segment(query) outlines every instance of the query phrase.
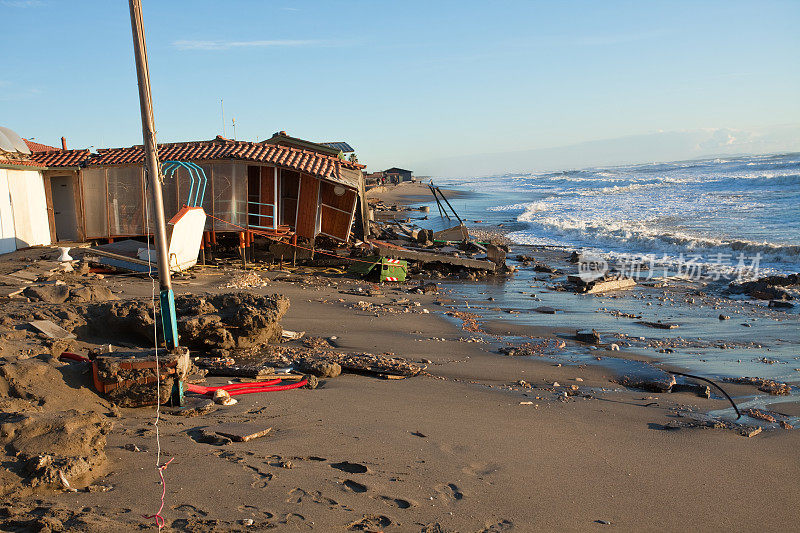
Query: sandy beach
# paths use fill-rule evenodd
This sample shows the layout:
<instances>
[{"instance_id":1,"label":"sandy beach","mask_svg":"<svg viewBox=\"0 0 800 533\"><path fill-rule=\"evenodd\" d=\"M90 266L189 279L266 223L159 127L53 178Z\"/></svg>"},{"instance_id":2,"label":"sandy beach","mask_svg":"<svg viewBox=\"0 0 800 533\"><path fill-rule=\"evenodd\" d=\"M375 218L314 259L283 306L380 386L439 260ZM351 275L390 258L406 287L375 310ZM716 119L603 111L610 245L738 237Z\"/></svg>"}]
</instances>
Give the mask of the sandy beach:
<instances>
[{"instance_id":1,"label":"sandy beach","mask_svg":"<svg viewBox=\"0 0 800 533\"><path fill-rule=\"evenodd\" d=\"M622 386L617 365L601 361L641 358L604 348L589 353L599 364L556 362L550 357L501 355L498 350L525 337L558 351L589 351L573 338L575 330L594 326L565 315L560 325L523 326L485 317L476 303L477 327L448 314L465 306L447 280L434 295L409 292L418 282L382 287L319 269L299 269L293 272L255 271L266 283L248 292L288 296L291 304L281 327L331 341L340 352L390 353L426 367L421 375L398 380L350 373L321 381L319 388L243 395L235 406L216 406L199 416L181 416L178 410L162 407L159 423L162 462L175 458L163 472L167 483L162 514L168 531L302 530L459 532L620 530L637 531L736 530L740 531L795 530L800 519L799 465L796 458L798 432L770 427L748 439L741 426L709 427L688 416L731 407L718 393L705 399L692 392L655 393ZM0 380L4 422L13 421L14 413L90 412L107 426L105 455L71 491L25 487L9 447L3 459L5 500L0 510L0 528L5 531L117 531L156 527L151 516L160 506L153 407L119 410L95 394L86 372L53 356L60 351L84 352L99 345L81 338L59 345L26 327L29 318L69 309L69 305L7 299L4 304L2 366L37 363L49 372L6 374ZM230 267L199 269L174 283L176 295L230 293L225 284L242 273ZM204 429L231 422L272 428L267 436L246 442L209 444L196 437ZM119 299L150 297L149 279L108 275L89 283L107 288ZM52 248L23 250L0 258L2 274L53 254ZM420 186L379 195L385 202L418 201L423 192ZM724 387L734 398L754 393L754 386L727 383ZM38 376L72 376L67 383L48 383ZM225 384L232 378L208 377L207 384ZM796 402L777 410L797 414ZM564 305L566 294L554 292L550 296Z\"/></svg>"}]
</instances>

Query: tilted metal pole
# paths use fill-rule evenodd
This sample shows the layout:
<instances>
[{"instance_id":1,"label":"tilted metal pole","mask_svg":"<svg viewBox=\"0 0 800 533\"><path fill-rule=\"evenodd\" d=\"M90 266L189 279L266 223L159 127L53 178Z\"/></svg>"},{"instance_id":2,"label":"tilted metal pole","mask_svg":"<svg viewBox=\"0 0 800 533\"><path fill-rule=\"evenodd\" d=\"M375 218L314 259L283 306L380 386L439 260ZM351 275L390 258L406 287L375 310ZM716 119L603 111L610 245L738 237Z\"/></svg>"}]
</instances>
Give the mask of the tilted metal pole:
<instances>
[{"instance_id":1,"label":"tilted metal pole","mask_svg":"<svg viewBox=\"0 0 800 533\"><path fill-rule=\"evenodd\" d=\"M444 195L439 187L437 187L439 186L435 187L437 191L446 204L450 209L454 215L459 221L463 226L463 221L456 212L455 210Z\"/></svg>"},{"instance_id":2,"label":"tilted metal pole","mask_svg":"<svg viewBox=\"0 0 800 533\"><path fill-rule=\"evenodd\" d=\"M167 349L178 347L178 340L174 296L171 285L166 228L162 196L162 182L158 158L153 115L149 74L141 5L140 0L129 0L132 32L138 83L145 157L145 165L148 175L149 185L152 192L152 205L155 221L155 242L157 250L158 273L160 288L161 320Z\"/></svg>"}]
</instances>

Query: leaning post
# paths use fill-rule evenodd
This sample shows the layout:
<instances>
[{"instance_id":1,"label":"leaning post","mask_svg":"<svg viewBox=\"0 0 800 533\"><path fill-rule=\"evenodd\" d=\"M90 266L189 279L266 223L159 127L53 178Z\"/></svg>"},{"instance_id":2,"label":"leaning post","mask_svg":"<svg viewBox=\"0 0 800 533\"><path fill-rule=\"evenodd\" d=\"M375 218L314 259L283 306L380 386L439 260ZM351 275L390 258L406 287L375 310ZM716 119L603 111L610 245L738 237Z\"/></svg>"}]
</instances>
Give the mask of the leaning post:
<instances>
[{"instance_id":1,"label":"leaning post","mask_svg":"<svg viewBox=\"0 0 800 533\"><path fill-rule=\"evenodd\" d=\"M148 64L141 5L140 0L129 0L131 22L140 104L145 162L152 198L152 205L155 221L155 242L157 250L158 278L159 276L161 320L167 349L172 350L178 346L178 339L174 295L171 285L166 229L162 195L162 177L157 152ZM181 405L183 397L183 382L177 382L173 394L173 401Z\"/></svg>"}]
</instances>

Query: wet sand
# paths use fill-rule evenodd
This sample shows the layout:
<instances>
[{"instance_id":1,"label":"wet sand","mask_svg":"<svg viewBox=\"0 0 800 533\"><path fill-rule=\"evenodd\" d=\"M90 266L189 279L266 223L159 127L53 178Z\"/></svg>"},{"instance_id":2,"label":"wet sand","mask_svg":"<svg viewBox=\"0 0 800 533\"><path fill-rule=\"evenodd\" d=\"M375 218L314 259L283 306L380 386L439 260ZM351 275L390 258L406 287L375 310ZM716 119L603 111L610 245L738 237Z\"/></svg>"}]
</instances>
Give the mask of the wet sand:
<instances>
[{"instance_id":1,"label":"wet sand","mask_svg":"<svg viewBox=\"0 0 800 533\"><path fill-rule=\"evenodd\" d=\"M163 458L175 458L166 469L165 520L169 530L220 531L265 529L335 531L580 531L613 527L624 531L757 530L795 530L800 519L798 432L771 428L749 439L735 430L704 427L666 429L688 411L702 413L729 406L723 398L702 398L690 393L653 393L621 387L614 367L582 361L560 363L546 357L505 357L496 351L521 334L566 340L566 350L583 349L567 337L574 326L533 329L500 321L481 320L482 329L495 337L461 329L461 321L442 314L464 303L445 287L436 296L407 293L413 282L379 296L343 294L338 291L370 285L330 274L308 276L309 283L280 281L286 274L268 271L269 285L252 291L262 294L281 293L292 303L282 327L320 337L336 336L340 351L390 352L414 361L427 361L427 375L391 381L349 373L323 381L321 388L239 396L240 403L192 418L163 413L159 423ZM3 503L0 529L32 520L31 529L54 519L66 529L93 531L131 530L154 523L141 517L158 510L160 493L155 463L154 408L122 409L108 437L106 473L91 485L111 487L106 491L68 493L45 491ZM220 446L195 442L193 431L229 421L273 427L268 437ZM221 287L236 271L205 269L193 279L176 280L175 293L225 292ZM99 281L122 297L150 297L149 280L108 276ZM10 361L27 348L35 355L47 351L40 336L28 333L7 342L2 356ZM734 395L753 393L753 386L728 385ZM42 305L13 303L14 313ZM359 309L358 301L371 301L373 311ZM210 384L226 384L227 378L208 378ZM604 351L591 354L617 357L624 354ZM0 261L20 261L20 252Z\"/></svg>"}]
</instances>

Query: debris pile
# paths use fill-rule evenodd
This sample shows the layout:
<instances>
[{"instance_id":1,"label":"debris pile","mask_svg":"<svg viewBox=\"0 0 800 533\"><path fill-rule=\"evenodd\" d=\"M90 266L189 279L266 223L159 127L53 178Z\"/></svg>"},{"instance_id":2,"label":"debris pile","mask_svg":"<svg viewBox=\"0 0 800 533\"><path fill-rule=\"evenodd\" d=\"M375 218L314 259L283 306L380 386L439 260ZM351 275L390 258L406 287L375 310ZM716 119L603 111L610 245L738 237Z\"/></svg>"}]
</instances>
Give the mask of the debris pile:
<instances>
[{"instance_id":1,"label":"debris pile","mask_svg":"<svg viewBox=\"0 0 800 533\"><path fill-rule=\"evenodd\" d=\"M320 377L333 377L342 371L372 374L410 377L417 375L426 368L390 353L376 355L368 353L343 353L334 350L334 346L326 339L311 337L304 341L303 348L299 348L281 345L267 347L269 354L265 361L274 366L293 366L303 372L311 373Z\"/></svg>"},{"instance_id":2,"label":"debris pile","mask_svg":"<svg viewBox=\"0 0 800 533\"><path fill-rule=\"evenodd\" d=\"M738 378L726 378L722 381L733 383L751 385L757 387L760 391L769 393L771 395L791 395L791 386L785 383L779 382L772 380L756 377L740 377Z\"/></svg>"},{"instance_id":3,"label":"debris pile","mask_svg":"<svg viewBox=\"0 0 800 533\"><path fill-rule=\"evenodd\" d=\"M156 374L156 358L152 351L141 352L115 353L111 355L98 355L92 358L93 370L95 388L101 393L121 407L139 407L156 404L156 391L160 394L158 398L159 403L163 404L167 402L173 389L175 380L185 380L190 366L189 353L186 348L179 347L169 352L160 354L159 367L160 375ZM160 380L160 387L155 386L156 380Z\"/></svg>"},{"instance_id":4,"label":"debris pile","mask_svg":"<svg viewBox=\"0 0 800 533\"><path fill-rule=\"evenodd\" d=\"M538 342L527 342L516 345L503 346L498 350L501 354L509 356L518 357L534 356L539 357L548 356L565 347L565 342L553 339L544 339Z\"/></svg>"},{"instance_id":5,"label":"debris pile","mask_svg":"<svg viewBox=\"0 0 800 533\"><path fill-rule=\"evenodd\" d=\"M220 287L221 288L241 290L246 289L259 288L268 285L269 281L253 271L249 271L242 273L234 273L229 280Z\"/></svg>"}]
</instances>

